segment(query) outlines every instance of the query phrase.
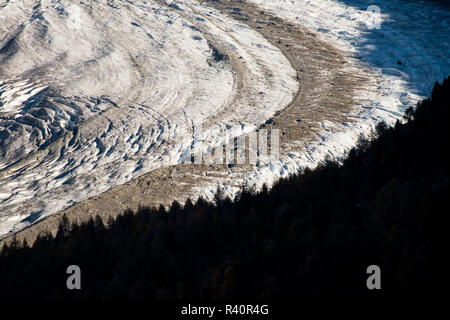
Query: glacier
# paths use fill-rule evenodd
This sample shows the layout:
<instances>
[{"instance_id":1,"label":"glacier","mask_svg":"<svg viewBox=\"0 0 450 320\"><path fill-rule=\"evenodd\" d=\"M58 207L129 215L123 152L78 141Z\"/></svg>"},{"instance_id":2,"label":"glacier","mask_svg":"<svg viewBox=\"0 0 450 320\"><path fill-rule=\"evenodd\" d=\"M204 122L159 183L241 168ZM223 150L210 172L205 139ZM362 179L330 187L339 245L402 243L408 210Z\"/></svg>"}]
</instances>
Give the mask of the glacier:
<instances>
[{"instance_id":1,"label":"glacier","mask_svg":"<svg viewBox=\"0 0 450 320\"><path fill-rule=\"evenodd\" d=\"M254 130L277 112L289 105L302 83L297 81L296 72L282 52L255 30L208 5L206 1L138 1L102 0L83 3L69 0L0 0L0 237L23 229L67 207L125 183L155 169L180 163L189 151L194 140L193 128L201 125L209 138L209 147L220 144L219 130L232 127ZM381 10L380 29L368 29L367 22L371 15L367 8L373 2L361 0L288 0L248 0L290 23L302 25L345 54L350 72L370 70L370 82L360 89L350 116L355 121L343 123L324 122L315 142L295 152L281 153L280 160L264 159L244 176L234 177L234 187L216 180L208 186L196 186L197 194L212 200L218 183L227 195L234 196L244 183L256 188L308 167L314 167L327 157L340 161L355 144L360 134L368 134L380 120L392 124L401 119L405 109L429 94L434 82L447 76L450 71L450 9L441 5L404 0L377 1Z\"/></svg>"}]
</instances>

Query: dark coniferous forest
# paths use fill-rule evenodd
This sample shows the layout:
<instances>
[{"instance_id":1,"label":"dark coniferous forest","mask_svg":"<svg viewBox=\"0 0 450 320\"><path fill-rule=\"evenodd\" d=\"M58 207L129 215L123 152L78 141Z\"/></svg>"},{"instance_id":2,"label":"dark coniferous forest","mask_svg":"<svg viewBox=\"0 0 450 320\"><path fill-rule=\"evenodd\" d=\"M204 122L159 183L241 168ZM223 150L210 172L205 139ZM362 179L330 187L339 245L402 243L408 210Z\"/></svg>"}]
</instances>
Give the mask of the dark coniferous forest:
<instances>
[{"instance_id":1,"label":"dark coniferous forest","mask_svg":"<svg viewBox=\"0 0 450 320\"><path fill-rule=\"evenodd\" d=\"M0 257L0 300L33 299L76 299L220 300L241 299L282 300L305 296L366 296L375 294L387 296L433 296L448 273L443 266L449 250L443 245L449 231L450 197L449 183L450 171L450 77L441 84L436 83L431 97L405 113L405 123L397 123L393 128L380 123L370 139L361 139L342 165L329 161L319 167L279 181L271 190L264 189L256 193L245 189L234 202L217 194L215 204L202 200L181 204L174 202L170 208L143 208L136 212L126 212L110 222L97 218L81 225L71 225L63 218L55 238L49 235L40 236L32 246L15 241L1 250ZM66 267L73 264L79 265L82 271L82 290L69 291L66 287ZM366 287L368 265L379 265L382 276L382 290L375 293Z\"/></svg>"}]
</instances>

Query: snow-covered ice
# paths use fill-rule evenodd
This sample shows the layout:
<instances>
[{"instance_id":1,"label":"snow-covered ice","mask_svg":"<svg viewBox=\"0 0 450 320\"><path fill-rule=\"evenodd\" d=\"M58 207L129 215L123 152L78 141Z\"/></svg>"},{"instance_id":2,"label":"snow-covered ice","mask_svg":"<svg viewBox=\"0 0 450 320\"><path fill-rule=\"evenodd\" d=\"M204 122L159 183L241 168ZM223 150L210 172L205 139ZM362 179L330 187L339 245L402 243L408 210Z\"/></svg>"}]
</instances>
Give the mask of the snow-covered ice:
<instances>
[{"instance_id":1,"label":"snow-covered ice","mask_svg":"<svg viewBox=\"0 0 450 320\"><path fill-rule=\"evenodd\" d=\"M177 164L192 146L192 128L202 124L205 134L213 139L210 143L219 142L213 133L228 125L255 127L288 104L298 89L294 71L286 57L257 32L232 20L228 16L192 1L177 2L167 6L157 1L100 1L85 3L45 0L0 2L0 16L7 16L0 28L0 168L0 235L23 228L35 221L157 168ZM237 55L241 62L241 87L226 55Z\"/></svg>"},{"instance_id":2,"label":"snow-covered ice","mask_svg":"<svg viewBox=\"0 0 450 320\"><path fill-rule=\"evenodd\" d=\"M62 209L158 168L179 163L188 154L194 140L192 128L201 124L211 147L222 142L218 132L227 126L252 130L288 105L297 91L296 73L282 53L255 31L224 14L192 0L176 1L102 1L89 2L45 0L0 0L0 70L0 236L23 228ZM380 0L375 2L360 0L248 0L292 23L301 24L347 54L350 68L371 70L373 80L360 91L351 117L355 122L337 123L324 122L316 142L301 150L282 155L279 161L264 159L241 181L257 187L307 167L314 167L327 156L340 160L355 143L360 134L369 132L379 120L392 123L401 118L405 109L430 93L434 81L441 80L450 74L450 9L436 4L406 0ZM373 3L381 8L381 29L369 29L366 23L372 16L366 9ZM218 185L198 188L198 194L211 198ZM235 195L238 187L223 184L225 194ZM239 57L240 65L232 66L227 56Z\"/></svg>"}]
</instances>

